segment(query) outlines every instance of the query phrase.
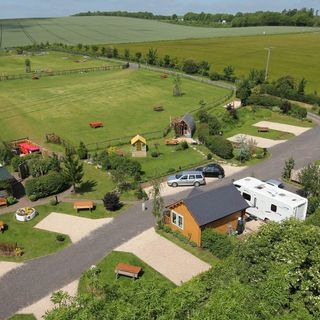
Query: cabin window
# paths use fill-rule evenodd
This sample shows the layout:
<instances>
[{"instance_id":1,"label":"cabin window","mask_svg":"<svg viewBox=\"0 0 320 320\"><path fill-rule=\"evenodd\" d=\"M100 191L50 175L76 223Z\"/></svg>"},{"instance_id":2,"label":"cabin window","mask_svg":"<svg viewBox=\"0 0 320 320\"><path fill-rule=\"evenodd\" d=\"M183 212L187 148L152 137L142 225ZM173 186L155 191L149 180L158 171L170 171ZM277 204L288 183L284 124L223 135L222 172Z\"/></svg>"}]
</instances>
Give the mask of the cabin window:
<instances>
[{"instance_id":1,"label":"cabin window","mask_svg":"<svg viewBox=\"0 0 320 320\"><path fill-rule=\"evenodd\" d=\"M250 201L251 201L251 195L247 193L243 192L243 194L242 195L245 200Z\"/></svg>"},{"instance_id":2,"label":"cabin window","mask_svg":"<svg viewBox=\"0 0 320 320\"><path fill-rule=\"evenodd\" d=\"M277 212L277 206L273 204L271 204L271 211L276 212Z\"/></svg>"},{"instance_id":3,"label":"cabin window","mask_svg":"<svg viewBox=\"0 0 320 320\"><path fill-rule=\"evenodd\" d=\"M172 211L172 217L171 215L172 219L171 220L172 224L173 224L180 228L180 229L184 229L184 218L183 216L176 213L177 212Z\"/></svg>"}]
</instances>

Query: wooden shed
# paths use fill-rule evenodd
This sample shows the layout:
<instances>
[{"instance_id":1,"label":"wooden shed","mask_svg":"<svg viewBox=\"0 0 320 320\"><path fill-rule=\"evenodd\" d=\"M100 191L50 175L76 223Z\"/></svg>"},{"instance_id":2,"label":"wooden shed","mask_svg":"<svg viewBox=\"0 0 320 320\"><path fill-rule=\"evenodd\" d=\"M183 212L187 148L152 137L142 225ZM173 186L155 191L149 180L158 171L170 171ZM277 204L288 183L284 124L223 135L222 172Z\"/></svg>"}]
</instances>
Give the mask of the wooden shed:
<instances>
[{"instance_id":1,"label":"wooden shed","mask_svg":"<svg viewBox=\"0 0 320 320\"><path fill-rule=\"evenodd\" d=\"M131 139L131 147L132 157L146 157L147 155L147 146L146 139L143 137L139 135L137 135Z\"/></svg>"},{"instance_id":2,"label":"wooden shed","mask_svg":"<svg viewBox=\"0 0 320 320\"><path fill-rule=\"evenodd\" d=\"M249 207L247 203L243 198L234 185L228 185L217 189L211 190L207 192L198 192L198 194L191 195L187 198L176 202L166 207L166 209L164 216L164 223L174 231L178 231L190 240L201 246L201 239L202 231L206 228L213 228L219 232L226 233L235 232L237 228L238 218L243 218L246 209Z\"/></svg>"},{"instance_id":3,"label":"wooden shed","mask_svg":"<svg viewBox=\"0 0 320 320\"><path fill-rule=\"evenodd\" d=\"M187 113L181 118L174 119L171 124L174 129L177 136L183 136L187 138L191 138L193 135L196 129L196 125L194 120L192 116L191 115Z\"/></svg>"}]
</instances>

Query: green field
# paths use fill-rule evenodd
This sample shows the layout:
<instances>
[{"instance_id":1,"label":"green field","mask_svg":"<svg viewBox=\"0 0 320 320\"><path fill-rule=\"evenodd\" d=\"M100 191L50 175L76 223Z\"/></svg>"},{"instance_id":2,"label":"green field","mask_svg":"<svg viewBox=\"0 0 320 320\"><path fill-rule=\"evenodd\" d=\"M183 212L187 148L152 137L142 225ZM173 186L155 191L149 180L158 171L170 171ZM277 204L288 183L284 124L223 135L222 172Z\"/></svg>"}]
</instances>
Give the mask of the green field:
<instances>
[{"instance_id":1,"label":"green field","mask_svg":"<svg viewBox=\"0 0 320 320\"><path fill-rule=\"evenodd\" d=\"M299 80L304 77L307 81L307 86L306 91L311 92L314 90L320 91L320 84L319 80L320 76L319 60L320 44L320 32L304 34L271 35L225 38L198 39L139 43L123 44L115 46L121 51L129 47L133 55L136 51L146 52L150 47L157 48L159 56L168 55L182 59L191 57L197 60L206 60L210 62L212 71L222 72L224 67L229 64L235 66L235 72L237 76L246 76L251 68L264 69L266 65L267 52L264 48L273 47L272 51L269 71L270 79L275 79L284 75L290 74Z\"/></svg>"},{"instance_id":2,"label":"green field","mask_svg":"<svg viewBox=\"0 0 320 320\"><path fill-rule=\"evenodd\" d=\"M262 35L264 31L268 34L307 32L317 30L313 28L303 27L259 27L237 28L209 28L182 26L151 20L145 20L122 17L114 17L94 16L92 17L70 17L39 19L26 19L0 20L2 34L0 48L27 45L43 42L73 44L81 43L86 44L117 43L180 39L229 36L254 35Z\"/></svg>"},{"instance_id":3,"label":"green field","mask_svg":"<svg viewBox=\"0 0 320 320\"><path fill-rule=\"evenodd\" d=\"M48 71L67 70L85 68L97 67L109 65L113 65L117 64L114 62L95 59L85 56L74 55L60 52L46 52L42 53L37 53L25 55L9 55L0 57L0 75L5 74L25 74L25 60L29 59L31 63L31 71Z\"/></svg>"},{"instance_id":4,"label":"green field","mask_svg":"<svg viewBox=\"0 0 320 320\"><path fill-rule=\"evenodd\" d=\"M17 80L0 82L0 110L1 114L0 123L0 140L10 140L27 136L42 145L45 139L45 133L53 132L77 145L80 140L89 143L161 130L169 125L170 117L178 116L199 106L199 101L203 99L209 102L214 101L228 94L227 90L188 80L182 80L182 89L185 94L181 97L173 97L172 92L173 83L171 78L161 79L158 73L141 70L112 71L51 77L43 77L39 80ZM89 122L97 120L104 122L104 128L90 129ZM154 112L153 107L160 104L166 109L162 112Z\"/></svg>"}]
</instances>

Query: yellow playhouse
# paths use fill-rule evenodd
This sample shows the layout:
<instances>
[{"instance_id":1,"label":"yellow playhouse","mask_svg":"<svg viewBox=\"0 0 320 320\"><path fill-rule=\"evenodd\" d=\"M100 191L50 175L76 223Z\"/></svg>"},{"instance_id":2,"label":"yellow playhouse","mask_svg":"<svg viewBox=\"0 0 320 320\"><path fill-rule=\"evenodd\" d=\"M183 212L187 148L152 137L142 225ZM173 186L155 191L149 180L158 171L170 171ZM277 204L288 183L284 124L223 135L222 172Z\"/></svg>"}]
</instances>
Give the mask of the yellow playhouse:
<instances>
[{"instance_id":1,"label":"yellow playhouse","mask_svg":"<svg viewBox=\"0 0 320 320\"><path fill-rule=\"evenodd\" d=\"M147 146L146 139L143 137L139 135L137 135L131 139L131 145L132 157L146 157L147 155Z\"/></svg>"}]
</instances>

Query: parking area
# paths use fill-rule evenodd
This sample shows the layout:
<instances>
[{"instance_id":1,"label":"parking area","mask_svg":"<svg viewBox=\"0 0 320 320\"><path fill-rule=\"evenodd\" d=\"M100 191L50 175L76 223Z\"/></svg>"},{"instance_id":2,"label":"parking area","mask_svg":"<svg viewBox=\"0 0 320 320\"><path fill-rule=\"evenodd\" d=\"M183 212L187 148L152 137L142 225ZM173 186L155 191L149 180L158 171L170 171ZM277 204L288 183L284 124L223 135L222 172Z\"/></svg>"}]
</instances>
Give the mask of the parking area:
<instances>
[{"instance_id":1,"label":"parking area","mask_svg":"<svg viewBox=\"0 0 320 320\"><path fill-rule=\"evenodd\" d=\"M268 139L250 135L242 134L238 134L228 138L229 141L237 143L238 141L242 141L244 137L245 141L253 140L256 141L258 147L263 148L270 148L276 145L286 142L288 140L276 140Z\"/></svg>"},{"instance_id":2,"label":"parking area","mask_svg":"<svg viewBox=\"0 0 320 320\"><path fill-rule=\"evenodd\" d=\"M310 127L302 127L285 124L267 121L261 121L257 123L252 126L259 127L265 127L274 130L286 132L291 133L297 136L311 129Z\"/></svg>"}]
</instances>

